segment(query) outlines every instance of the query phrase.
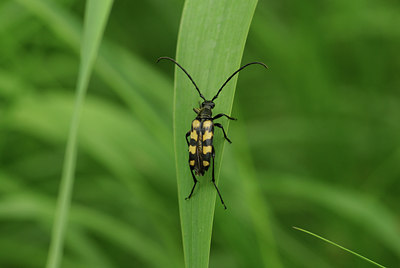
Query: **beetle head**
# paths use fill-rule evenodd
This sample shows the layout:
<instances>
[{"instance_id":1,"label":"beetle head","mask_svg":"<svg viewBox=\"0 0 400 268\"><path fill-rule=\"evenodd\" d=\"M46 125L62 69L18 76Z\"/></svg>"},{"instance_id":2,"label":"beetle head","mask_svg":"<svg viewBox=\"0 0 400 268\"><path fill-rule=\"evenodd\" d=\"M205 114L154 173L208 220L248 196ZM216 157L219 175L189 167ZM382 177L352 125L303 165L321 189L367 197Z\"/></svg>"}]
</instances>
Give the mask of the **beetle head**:
<instances>
[{"instance_id":1,"label":"beetle head","mask_svg":"<svg viewBox=\"0 0 400 268\"><path fill-rule=\"evenodd\" d=\"M211 109L210 110L214 108L215 106L214 102L212 101L206 101L208 100L204 101L201 105L201 108Z\"/></svg>"}]
</instances>

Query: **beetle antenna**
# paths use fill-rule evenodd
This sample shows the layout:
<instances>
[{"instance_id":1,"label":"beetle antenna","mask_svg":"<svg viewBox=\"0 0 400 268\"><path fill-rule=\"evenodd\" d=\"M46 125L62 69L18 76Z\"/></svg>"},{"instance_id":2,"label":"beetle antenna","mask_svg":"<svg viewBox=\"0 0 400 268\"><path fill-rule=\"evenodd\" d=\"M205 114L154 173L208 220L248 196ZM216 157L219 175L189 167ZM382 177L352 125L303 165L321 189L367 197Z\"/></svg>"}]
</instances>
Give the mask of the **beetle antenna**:
<instances>
[{"instance_id":1,"label":"beetle antenna","mask_svg":"<svg viewBox=\"0 0 400 268\"><path fill-rule=\"evenodd\" d=\"M199 89L196 84L192 78L184 68L177 62L173 59L169 57L161 57L157 59L157 63L161 60L165 59L168 60L172 61L174 63L186 74L193 84L198 92L201 98L205 101L206 101L205 97L202 95Z\"/></svg>"},{"instance_id":2,"label":"beetle antenna","mask_svg":"<svg viewBox=\"0 0 400 268\"><path fill-rule=\"evenodd\" d=\"M217 98L219 94L227 83L239 72L243 69L250 65L254 64L258 64L264 66L267 70L268 68L268 66L261 62L251 62L241 67L230 76L221 87L218 91L216 95L213 97L212 101L213 101Z\"/></svg>"}]
</instances>

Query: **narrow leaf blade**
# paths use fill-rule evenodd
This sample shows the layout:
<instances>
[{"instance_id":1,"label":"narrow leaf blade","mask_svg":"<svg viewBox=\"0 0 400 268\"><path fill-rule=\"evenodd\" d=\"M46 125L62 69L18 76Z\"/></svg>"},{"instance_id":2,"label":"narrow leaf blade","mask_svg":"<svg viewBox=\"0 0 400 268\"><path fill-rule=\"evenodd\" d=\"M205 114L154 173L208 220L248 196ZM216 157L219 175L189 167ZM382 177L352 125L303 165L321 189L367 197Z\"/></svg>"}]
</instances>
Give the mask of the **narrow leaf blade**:
<instances>
[{"instance_id":1,"label":"narrow leaf blade","mask_svg":"<svg viewBox=\"0 0 400 268\"><path fill-rule=\"evenodd\" d=\"M223 82L239 67L251 21L257 4L256 0L245 1L239 0L231 1L227 0L217 1L210 0L204 1L187 0L185 4L182 17L178 41L176 60L190 73L206 99L212 99ZM211 168L204 176L199 178L199 182L191 199L185 200L193 186L193 182L188 164L188 151L185 136L195 115L191 109L198 106L199 96L190 81L181 70L176 69L175 78L174 119L174 135L179 201L185 260L186 267L208 267L216 193L215 189L211 181ZM213 112L230 114L232 107L237 76L228 83L215 102L216 106ZM214 141L216 154L215 163L217 182L219 173L224 143L222 133L216 131ZM219 120L227 131L228 123L226 119ZM224 189L220 187L223 196ZM229 200L227 204L229 209Z\"/></svg>"},{"instance_id":2,"label":"narrow leaf blade","mask_svg":"<svg viewBox=\"0 0 400 268\"><path fill-rule=\"evenodd\" d=\"M82 47L81 54L81 60L76 92L76 100L71 123L67 144L60 187L50 246L47 264L47 268L55 268L60 266L62 259L63 247L69 212L74 179L77 150L77 137L80 117L90 77L97 54L101 39L108 17L112 4L112 0L88 0L86 8Z\"/></svg>"},{"instance_id":3,"label":"narrow leaf blade","mask_svg":"<svg viewBox=\"0 0 400 268\"><path fill-rule=\"evenodd\" d=\"M331 241L318 235L311 232L298 227L292 227L296 230L306 233L319 239L337 247L354 255L362 259L375 265L379 267L385 268L385 266L379 264L359 254Z\"/></svg>"}]
</instances>

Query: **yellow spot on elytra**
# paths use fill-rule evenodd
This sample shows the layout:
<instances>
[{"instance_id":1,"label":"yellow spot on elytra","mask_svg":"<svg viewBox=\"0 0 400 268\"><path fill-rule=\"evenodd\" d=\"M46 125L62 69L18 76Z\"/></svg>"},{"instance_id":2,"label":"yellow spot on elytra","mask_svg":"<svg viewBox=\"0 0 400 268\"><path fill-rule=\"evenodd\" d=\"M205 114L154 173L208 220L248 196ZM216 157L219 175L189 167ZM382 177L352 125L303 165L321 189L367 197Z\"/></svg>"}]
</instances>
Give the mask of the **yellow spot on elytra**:
<instances>
[{"instance_id":1,"label":"yellow spot on elytra","mask_svg":"<svg viewBox=\"0 0 400 268\"><path fill-rule=\"evenodd\" d=\"M203 135L203 141L210 139L213 137L213 133L209 131L206 131Z\"/></svg>"},{"instance_id":2,"label":"yellow spot on elytra","mask_svg":"<svg viewBox=\"0 0 400 268\"><path fill-rule=\"evenodd\" d=\"M204 146L203 149L203 154L211 153L212 151L212 146Z\"/></svg>"},{"instance_id":3,"label":"yellow spot on elytra","mask_svg":"<svg viewBox=\"0 0 400 268\"><path fill-rule=\"evenodd\" d=\"M194 146L190 145L189 147L189 151L191 154L195 154L196 152L196 146Z\"/></svg>"},{"instance_id":4,"label":"yellow spot on elytra","mask_svg":"<svg viewBox=\"0 0 400 268\"><path fill-rule=\"evenodd\" d=\"M199 128L200 126L200 121L198 120L194 120L192 124L192 127L195 128Z\"/></svg>"},{"instance_id":5,"label":"yellow spot on elytra","mask_svg":"<svg viewBox=\"0 0 400 268\"><path fill-rule=\"evenodd\" d=\"M198 136L196 131L192 131L190 136L192 140L193 138L196 142L198 140Z\"/></svg>"},{"instance_id":6,"label":"yellow spot on elytra","mask_svg":"<svg viewBox=\"0 0 400 268\"><path fill-rule=\"evenodd\" d=\"M207 161L203 161L203 166L205 167L209 166L210 163Z\"/></svg>"},{"instance_id":7,"label":"yellow spot on elytra","mask_svg":"<svg viewBox=\"0 0 400 268\"><path fill-rule=\"evenodd\" d=\"M194 166L195 164L195 160L190 160L189 164L190 166Z\"/></svg>"},{"instance_id":8,"label":"yellow spot on elytra","mask_svg":"<svg viewBox=\"0 0 400 268\"><path fill-rule=\"evenodd\" d=\"M208 120L204 122L203 125L204 128L211 128L212 124L212 121Z\"/></svg>"}]
</instances>

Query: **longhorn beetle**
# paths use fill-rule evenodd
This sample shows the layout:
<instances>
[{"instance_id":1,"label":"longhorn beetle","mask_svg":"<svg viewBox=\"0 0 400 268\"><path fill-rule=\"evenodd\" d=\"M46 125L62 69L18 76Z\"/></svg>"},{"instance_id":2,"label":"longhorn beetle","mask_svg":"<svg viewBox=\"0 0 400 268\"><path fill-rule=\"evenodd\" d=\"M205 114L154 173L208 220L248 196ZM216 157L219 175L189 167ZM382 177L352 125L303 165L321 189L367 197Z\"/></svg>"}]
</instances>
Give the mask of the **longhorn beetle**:
<instances>
[{"instance_id":1,"label":"longhorn beetle","mask_svg":"<svg viewBox=\"0 0 400 268\"><path fill-rule=\"evenodd\" d=\"M213 117L212 114L212 110L215 106L214 101L227 83L240 71L250 65L254 64L258 64L268 68L263 62L251 62L241 67L230 76L223 84L216 94L211 100L207 100L202 94L194 81L187 71L177 62L173 59L168 57L161 57L156 61L158 62L163 59L171 61L177 65L187 76L192 82L200 96L205 101L201 103L200 108L192 108L197 115L196 118L192 121L191 130L186 133L186 139L189 150L189 164L191 173L193 178L194 184L190 193L186 200L190 199L198 181L193 172L194 169L196 175L201 176L209 169L211 157L212 159L212 181L219 196L221 202L225 209L227 208L223 200L219 190L215 183L214 166L215 152L213 144L214 126L222 129L224 137L230 144L231 142L227 136L223 126L219 123L213 123L214 120L224 116L231 120L238 120L225 114L221 113ZM187 139L190 135L190 141Z\"/></svg>"}]
</instances>

